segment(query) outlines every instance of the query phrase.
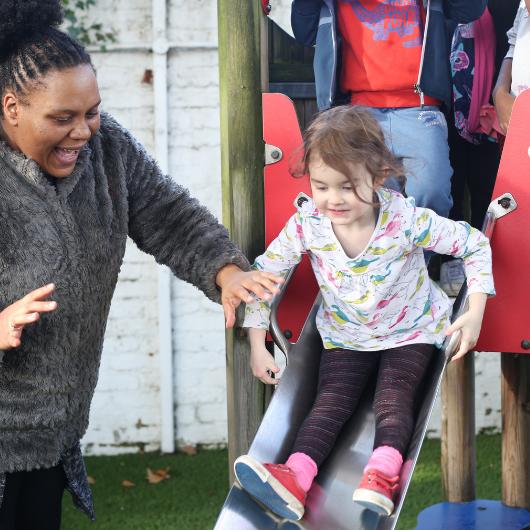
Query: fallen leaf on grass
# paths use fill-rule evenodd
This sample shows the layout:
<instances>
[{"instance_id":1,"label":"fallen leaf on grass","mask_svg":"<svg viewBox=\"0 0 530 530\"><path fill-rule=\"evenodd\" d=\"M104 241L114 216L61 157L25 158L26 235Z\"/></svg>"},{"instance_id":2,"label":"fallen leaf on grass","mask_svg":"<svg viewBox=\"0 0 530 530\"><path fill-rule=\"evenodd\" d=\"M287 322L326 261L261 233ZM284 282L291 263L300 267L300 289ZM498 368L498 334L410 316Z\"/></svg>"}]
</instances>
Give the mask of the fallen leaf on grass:
<instances>
[{"instance_id":1,"label":"fallen leaf on grass","mask_svg":"<svg viewBox=\"0 0 530 530\"><path fill-rule=\"evenodd\" d=\"M131 481L127 480L123 480L122 482L122 486L126 488L130 488L135 487L135 483Z\"/></svg>"},{"instance_id":2,"label":"fallen leaf on grass","mask_svg":"<svg viewBox=\"0 0 530 530\"><path fill-rule=\"evenodd\" d=\"M180 451L188 455L189 456L193 456L197 454L197 450L196 446L190 445L188 445L181 448L180 447Z\"/></svg>"},{"instance_id":3,"label":"fallen leaf on grass","mask_svg":"<svg viewBox=\"0 0 530 530\"><path fill-rule=\"evenodd\" d=\"M152 484L156 484L162 481L170 478L169 472L170 468L168 467L164 469L151 470L150 468L147 468L147 476L146 476L148 483Z\"/></svg>"},{"instance_id":4,"label":"fallen leaf on grass","mask_svg":"<svg viewBox=\"0 0 530 530\"><path fill-rule=\"evenodd\" d=\"M87 478L89 485L92 485L96 484L96 479L94 477L90 476L87 477Z\"/></svg>"}]
</instances>

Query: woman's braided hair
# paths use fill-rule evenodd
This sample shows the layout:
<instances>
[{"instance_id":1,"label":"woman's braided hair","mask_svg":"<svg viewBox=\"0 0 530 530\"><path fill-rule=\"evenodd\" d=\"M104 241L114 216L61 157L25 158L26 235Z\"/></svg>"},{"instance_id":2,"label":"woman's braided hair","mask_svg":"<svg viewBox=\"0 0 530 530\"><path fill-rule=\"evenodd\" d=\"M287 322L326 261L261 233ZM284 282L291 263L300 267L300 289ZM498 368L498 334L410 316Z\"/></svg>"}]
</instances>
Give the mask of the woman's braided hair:
<instances>
[{"instance_id":1,"label":"woman's braided hair","mask_svg":"<svg viewBox=\"0 0 530 530\"><path fill-rule=\"evenodd\" d=\"M0 98L8 89L23 95L30 84L39 82L40 78L55 69L60 70L84 64L92 65L90 57L84 47L58 28L64 18L60 0L0 0ZM0 107L0 117L2 112Z\"/></svg>"}]
</instances>

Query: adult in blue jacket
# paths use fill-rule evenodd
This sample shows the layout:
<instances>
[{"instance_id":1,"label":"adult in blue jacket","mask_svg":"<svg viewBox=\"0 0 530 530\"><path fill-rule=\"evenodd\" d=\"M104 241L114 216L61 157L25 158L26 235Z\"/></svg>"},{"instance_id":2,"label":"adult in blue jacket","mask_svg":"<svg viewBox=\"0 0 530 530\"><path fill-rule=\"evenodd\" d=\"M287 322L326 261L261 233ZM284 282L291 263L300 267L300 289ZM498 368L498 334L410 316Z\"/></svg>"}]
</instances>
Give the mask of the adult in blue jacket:
<instances>
[{"instance_id":1,"label":"adult in blue jacket","mask_svg":"<svg viewBox=\"0 0 530 530\"><path fill-rule=\"evenodd\" d=\"M447 20L464 23L480 18L488 0L293 0L291 13L292 27L296 40L308 46L315 46L314 69L318 107L322 111L345 100L341 96L346 95L351 103L370 107L384 131L389 145L395 154L404 158L407 171L406 194L415 197L418 206L431 208L441 215L447 216L452 205L450 184L452 172L447 141L447 125L440 107L450 107L451 89L449 55L450 44L446 29Z\"/></svg>"}]
</instances>

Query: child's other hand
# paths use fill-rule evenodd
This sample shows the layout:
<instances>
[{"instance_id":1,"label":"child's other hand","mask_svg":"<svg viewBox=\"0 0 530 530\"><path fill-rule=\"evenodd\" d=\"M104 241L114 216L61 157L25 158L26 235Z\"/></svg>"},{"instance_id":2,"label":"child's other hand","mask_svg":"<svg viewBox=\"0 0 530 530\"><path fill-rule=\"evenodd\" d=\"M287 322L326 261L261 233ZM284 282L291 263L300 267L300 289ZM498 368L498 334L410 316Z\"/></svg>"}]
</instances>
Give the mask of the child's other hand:
<instances>
[{"instance_id":1,"label":"child's other hand","mask_svg":"<svg viewBox=\"0 0 530 530\"><path fill-rule=\"evenodd\" d=\"M253 301L252 293L265 300L271 300L273 296L279 292L278 284L283 283L283 278L270 273L253 270L254 271L245 272L235 265L227 265L220 270L216 277L216 283L221 289L221 302L223 306L227 328L233 327L235 323L235 309L243 302L249 303Z\"/></svg>"},{"instance_id":2,"label":"child's other hand","mask_svg":"<svg viewBox=\"0 0 530 530\"><path fill-rule=\"evenodd\" d=\"M461 358L476 345L480 333L482 320L482 315L478 315L470 311L467 311L453 322L446 331L446 335L451 335L460 329L461 334L457 352L451 359L451 362L455 361Z\"/></svg>"},{"instance_id":3,"label":"child's other hand","mask_svg":"<svg viewBox=\"0 0 530 530\"><path fill-rule=\"evenodd\" d=\"M486 293L476 292L469 295L468 301L469 309L452 323L446 331L447 336L451 335L459 329L461 334L457 353L452 357L451 361L456 361L462 357L475 346L478 340L481 328L487 297Z\"/></svg>"},{"instance_id":4,"label":"child's other hand","mask_svg":"<svg viewBox=\"0 0 530 530\"><path fill-rule=\"evenodd\" d=\"M277 373L281 370L276 364L274 359L270 352L263 346L261 347L255 347L251 349L250 364L251 369L254 376L264 383L267 384L277 385L279 383L279 379L272 378L271 373Z\"/></svg>"}]
</instances>

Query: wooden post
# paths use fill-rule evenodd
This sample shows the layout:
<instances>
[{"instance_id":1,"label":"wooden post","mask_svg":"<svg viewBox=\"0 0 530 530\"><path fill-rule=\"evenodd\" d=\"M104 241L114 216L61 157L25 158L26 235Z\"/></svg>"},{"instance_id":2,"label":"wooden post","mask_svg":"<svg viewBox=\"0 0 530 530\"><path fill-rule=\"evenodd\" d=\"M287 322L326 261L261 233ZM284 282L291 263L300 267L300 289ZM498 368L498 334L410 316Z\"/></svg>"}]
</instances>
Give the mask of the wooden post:
<instances>
[{"instance_id":1,"label":"wooden post","mask_svg":"<svg viewBox=\"0 0 530 530\"><path fill-rule=\"evenodd\" d=\"M264 211L263 182L264 148L262 128L260 31L262 14L259 0L218 0L219 63L220 75L221 139L222 186L223 196L223 222L229 230L232 238L251 261L264 250ZM264 385L252 376L248 363L249 349L245 332L240 328L241 322L240 317L235 329L226 332L228 431L230 476L233 480L233 459L247 451L262 418L264 407Z\"/></svg>"},{"instance_id":2,"label":"wooden post","mask_svg":"<svg viewBox=\"0 0 530 530\"><path fill-rule=\"evenodd\" d=\"M469 352L465 357L448 365L442 386L442 478L444 494L448 502L466 502L475 499L476 489L476 454L475 431L475 403L474 352Z\"/></svg>"},{"instance_id":3,"label":"wooden post","mask_svg":"<svg viewBox=\"0 0 530 530\"><path fill-rule=\"evenodd\" d=\"M530 355L521 355L509 353L502 353L501 363L502 381L502 501L509 506L530 509Z\"/></svg>"}]
</instances>

